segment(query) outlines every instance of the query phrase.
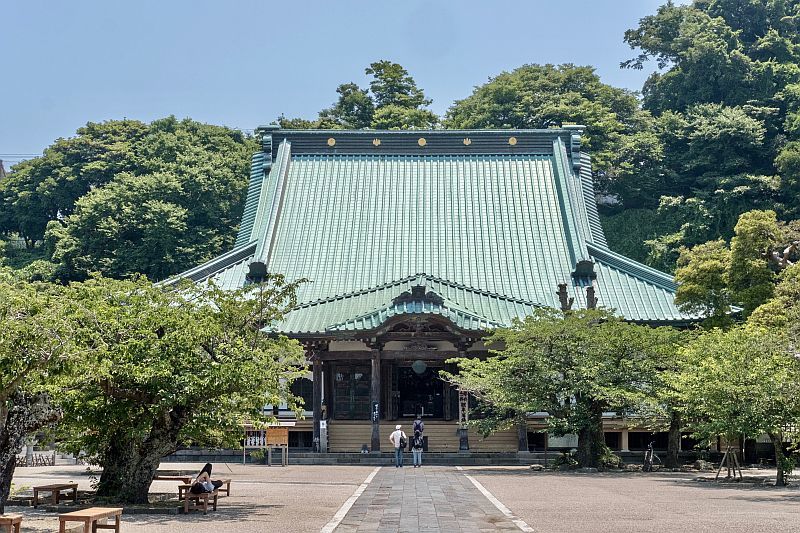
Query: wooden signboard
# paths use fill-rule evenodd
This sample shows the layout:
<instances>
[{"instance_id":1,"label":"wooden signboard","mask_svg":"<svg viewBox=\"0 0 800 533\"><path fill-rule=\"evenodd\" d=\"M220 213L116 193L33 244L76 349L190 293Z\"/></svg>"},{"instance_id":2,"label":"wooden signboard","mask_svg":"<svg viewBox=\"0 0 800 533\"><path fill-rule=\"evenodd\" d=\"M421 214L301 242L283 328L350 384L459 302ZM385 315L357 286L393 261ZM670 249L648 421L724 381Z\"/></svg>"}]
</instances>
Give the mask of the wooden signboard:
<instances>
[{"instance_id":1,"label":"wooden signboard","mask_svg":"<svg viewBox=\"0 0 800 533\"><path fill-rule=\"evenodd\" d=\"M284 427L271 426L267 428L266 437L266 446L288 446L289 434L289 427Z\"/></svg>"}]
</instances>

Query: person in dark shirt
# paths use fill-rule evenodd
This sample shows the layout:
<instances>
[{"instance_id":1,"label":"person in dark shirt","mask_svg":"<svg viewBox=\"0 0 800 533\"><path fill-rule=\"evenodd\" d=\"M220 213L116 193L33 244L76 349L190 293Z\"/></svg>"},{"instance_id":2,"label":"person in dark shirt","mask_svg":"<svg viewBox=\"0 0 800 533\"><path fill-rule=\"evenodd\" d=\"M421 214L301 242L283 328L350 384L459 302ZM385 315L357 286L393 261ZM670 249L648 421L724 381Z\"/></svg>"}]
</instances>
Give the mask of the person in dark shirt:
<instances>
[{"instance_id":1,"label":"person in dark shirt","mask_svg":"<svg viewBox=\"0 0 800 533\"><path fill-rule=\"evenodd\" d=\"M421 467L422 465L422 455L424 444L423 438L421 432L417 430L414 434L412 441L412 448L413 462L414 468Z\"/></svg>"}]
</instances>

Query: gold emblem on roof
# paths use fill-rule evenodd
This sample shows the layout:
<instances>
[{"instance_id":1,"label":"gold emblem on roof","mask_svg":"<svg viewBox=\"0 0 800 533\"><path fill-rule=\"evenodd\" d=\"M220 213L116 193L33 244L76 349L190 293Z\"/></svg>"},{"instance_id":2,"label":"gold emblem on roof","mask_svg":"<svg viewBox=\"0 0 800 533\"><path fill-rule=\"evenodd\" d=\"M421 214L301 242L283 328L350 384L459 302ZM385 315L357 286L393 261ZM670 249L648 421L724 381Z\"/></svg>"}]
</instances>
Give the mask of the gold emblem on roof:
<instances>
[{"instance_id":1,"label":"gold emblem on roof","mask_svg":"<svg viewBox=\"0 0 800 533\"><path fill-rule=\"evenodd\" d=\"M377 138L375 138L374 140L373 138L372 144L376 147L380 146L381 144L381 140Z\"/></svg>"},{"instance_id":2,"label":"gold emblem on roof","mask_svg":"<svg viewBox=\"0 0 800 533\"><path fill-rule=\"evenodd\" d=\"M513 146L517 144L517 138L512 136L512 137L509 138L508 143L509 145Z\"/></svg>"},{"instance_id":3,"label":"gold emblem on roof","mask_svg":"<svg viewBox=\"0 0 800 533\"><path fill-rule=\"evenodd\" d=\"M470 138L464 138L463 140L463 144L466 146L468 146L472 144L472 142Z\"/></svg>"},{"instance_id":4,"label":"gold emblem on roof","mask_svg":"<svg viewBox=\"0 0 800 533\"><path fill-rule=\"evenodd\" d=\"M418 144L420 147L424 147L427 143L426 139L421 137L421 138L418 139Z\"/></svg>"},{"instance_id":5,"label":"gold emblem on roof","mask_svg":"<svg viewBox=\"0 0 800 533\"><path fill-rule=\"evenodd\" d=\"M333 138L328 138L327 143L328 146L332 147L336 144L336 140Z\"/></svg>"}]
</instances>

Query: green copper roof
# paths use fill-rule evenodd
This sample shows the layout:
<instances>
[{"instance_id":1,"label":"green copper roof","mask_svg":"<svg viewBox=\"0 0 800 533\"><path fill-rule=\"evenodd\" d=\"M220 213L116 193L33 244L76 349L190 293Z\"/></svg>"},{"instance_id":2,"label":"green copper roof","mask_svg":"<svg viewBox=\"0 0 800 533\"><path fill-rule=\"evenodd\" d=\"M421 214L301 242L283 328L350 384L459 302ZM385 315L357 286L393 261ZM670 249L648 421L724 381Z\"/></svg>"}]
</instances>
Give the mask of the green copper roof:
<instances>
[{"instance_id":1,"label":"green copper roof","mask_svg":"<svg viewBox=\"0 0 800 533\"><path fill-rule=\"evenodd\" d=\"M420 314L443 317L465 330L481 330L504 325L529 314L535 306L558 306L557 285L565 282L577 306L585 307L585 286L594 283L600 306L614 308L628 320L661 322L686 321L695 318L679 312L673 302L675 287L671 277L609 251L597 216L588 155L580 153L576 132L569 130L470 132L274 132L261 157L254 157L247 203L235 251L184 274L194 280L212 278L226 288L242 286L251 262L264 263L268 271L311 280L298 290L299 305L278 328L286 333L353 332L374 329L393 316ZM415 287L431 295L427 300L397 299Z\"/></svg>"}]
</instances>

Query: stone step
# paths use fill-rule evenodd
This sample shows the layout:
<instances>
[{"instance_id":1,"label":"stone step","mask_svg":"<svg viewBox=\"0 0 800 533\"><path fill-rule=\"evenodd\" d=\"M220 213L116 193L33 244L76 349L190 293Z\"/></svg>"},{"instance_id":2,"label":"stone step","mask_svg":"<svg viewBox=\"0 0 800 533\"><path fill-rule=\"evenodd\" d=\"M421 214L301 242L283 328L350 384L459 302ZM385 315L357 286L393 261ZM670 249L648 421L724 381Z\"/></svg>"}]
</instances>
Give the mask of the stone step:
<instances>
[{"instance_id":1,"label":"stone step","mask_svg":"<svg viewBox=\"0 0 800 533\"><path fill-rule=\"evenodd\" d=\"M425 452L422 459L425 464L440 465L515 465L544 464L557 456L558 452L530 452L526 453L506 452L495 453L487 452ZM385 452L372 454L350 453L316 453L304 451L293 452L289 450L289 463L307 465L320 464L327 465L342 464L387 465L393 464L394 452ZM242 463L242 451L230 450L181 450L175 454L165 457L164 462L220 462ZM405 459L410 463L412 454L405 452ZM253 462L248 456L247 463Z\"/></svg>"}]
</instances>

